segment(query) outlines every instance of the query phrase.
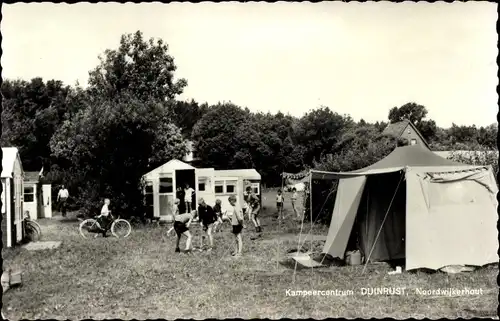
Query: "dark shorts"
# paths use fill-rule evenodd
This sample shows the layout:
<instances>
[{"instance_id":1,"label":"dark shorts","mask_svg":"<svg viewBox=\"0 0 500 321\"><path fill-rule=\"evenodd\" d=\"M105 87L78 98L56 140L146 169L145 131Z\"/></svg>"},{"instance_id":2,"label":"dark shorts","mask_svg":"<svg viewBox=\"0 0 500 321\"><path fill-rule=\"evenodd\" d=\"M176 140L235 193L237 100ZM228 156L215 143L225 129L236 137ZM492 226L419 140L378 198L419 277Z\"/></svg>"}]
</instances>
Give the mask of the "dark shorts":
<instances>
[{"instance_id":1,"label":"dark shorts","mask_svg":"<svg viewBox=\"0 0 500 321\"><path fill-rule=\"evenodd\" d=\"M183 233L189 230L189 228L185 226L187 225L183 223L178 221L175 221L174 224L174 229L176 233L176 234L180 236Z\"/></svg>"},{"instance_id":2,"label":"dark shorts","mask_svg":"<svg viewBox=\"0 0 500 321\"><path fill-rule=\"evenodd\" d=\"M277 208L282 208L283 207L283 203L281 202L277 202Z\"/></svg>"},{"instance_id":3,"label":"dark shorts","mask_svg":"<svg viewBox=\"0 0 500 321\"><path fill-rule=\"evenodd\" d=\"M251 214L255 216L256 218L259 214L260 210L260 206L258 206L256 207L251 209Z\"/></svg>"},{"instance_id":4,"label":"dark shorts","mask_svg":"<svg viewBox=\"0 0 500 321\"><path fill-rule=\"evenodd\" d=\"M206 222L208 223L203 222L203 231L207 231L209 227L213 225L213 222Z\"/></svg>"},{"instance_id":5,"label":"dark shorts","mask_svg":"<svg viewBox=\"0 0 500 321\"><path fill-rule=\"evenodd\" d=\"M233 230L233 234L237 235L241 233L243 228L243 226L241 225L234 225L232 226Z\"/></svg>"}]
</instances>

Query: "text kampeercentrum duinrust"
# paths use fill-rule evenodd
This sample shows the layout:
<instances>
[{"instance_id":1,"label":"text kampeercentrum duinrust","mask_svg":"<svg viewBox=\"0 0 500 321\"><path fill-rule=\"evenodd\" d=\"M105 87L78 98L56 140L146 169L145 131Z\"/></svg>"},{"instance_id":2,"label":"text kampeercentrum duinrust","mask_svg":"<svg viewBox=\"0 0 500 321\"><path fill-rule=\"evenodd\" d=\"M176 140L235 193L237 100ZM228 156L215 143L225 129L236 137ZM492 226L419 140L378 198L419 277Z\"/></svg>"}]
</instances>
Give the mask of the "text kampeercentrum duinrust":
<instances>
[{"instance_id":1,"label":"text kampeercentrum duinrust","mask_svg":"<svg viewBox=\"0 0 500 321\"><path fill-rule=\"evenodd\" d=\"M410 295L429 296L446 296L450 297L459 296L468 296L483 295L484 293L483 288L475 289L465 288L461 289L451 288L439 288L431 289L419 288L409 289L405 287L365 287L355 290L349 289L313 290L302 290L298 289L296 290L288 289L284 292L286 296L296 297L319 296L351 296L355 295L368 296L387 295L406 296Z\"/></svg>"}]
</instances>

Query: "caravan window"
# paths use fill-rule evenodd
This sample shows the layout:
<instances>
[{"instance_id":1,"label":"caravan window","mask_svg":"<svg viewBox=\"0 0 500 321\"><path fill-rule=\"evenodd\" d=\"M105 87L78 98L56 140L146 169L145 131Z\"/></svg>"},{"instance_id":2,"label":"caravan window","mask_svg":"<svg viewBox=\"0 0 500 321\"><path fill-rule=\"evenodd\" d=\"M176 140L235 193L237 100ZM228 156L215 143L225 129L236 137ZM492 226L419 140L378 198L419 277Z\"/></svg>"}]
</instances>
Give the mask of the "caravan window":
<instances>
[{"instance_id":1,"label":"caravan window","mask_svg":"<svg viewBox=\"0 0 500 321\"><path fill-rule=\"evenodd\" d=\"M206 187L206 183L205 180L201 180L203 181L199 181L198 186L198 191L203 191L201 192L205 191Z\"/></svg>"},{"instance_id":2,"label":"caravan window","mask_svg":"<svg viewBox=\"0 0 500 321\"><path fill-rule=\"evenodd\" d=\"M254 194L260 195L258 194L260 194L259 185L261 184L257 183L252 183L251 186Z\"/></svg>"},{"instance_id":3,"label":"caravan window","mask_svg":"<svg viewBox=\"0 0 500 321\"><path fill-rule=\"evenodd\" d=\"M226 193L235 193L236 189L236 187L237 181L226 181Z\"/></svg>"},{"instance_id":4,"label":"caravan window","mask_svg":"<svg viewBox=\"0 0 500 321\"><path fill-rule=\"evenodd\" d=\"M215 193L216 194L223 194L224 192L224 181L215 181L214 185Z\"/></svg>"},{"instance_id":5,"label":"caravan window","mask_svg":"<svg viewBox=\"0 0 500 321\"><path fill-rule=\"evenodd\" d=\"M160 178L159 181L159 193L172 193L173 191L173 185L172 178L168 177L166 178Z\"/></svg>"},{"instance_id":6,"label":"caravan window","mask_svg":"<svg viewBox=\"0 0 500 321\"><path fill-rule=\"evenodd\" d=\"M34 200L34 187L30 186L26 186L28 187L24 187L24 202L33 202Z\"/></svg>"}]
</instances>

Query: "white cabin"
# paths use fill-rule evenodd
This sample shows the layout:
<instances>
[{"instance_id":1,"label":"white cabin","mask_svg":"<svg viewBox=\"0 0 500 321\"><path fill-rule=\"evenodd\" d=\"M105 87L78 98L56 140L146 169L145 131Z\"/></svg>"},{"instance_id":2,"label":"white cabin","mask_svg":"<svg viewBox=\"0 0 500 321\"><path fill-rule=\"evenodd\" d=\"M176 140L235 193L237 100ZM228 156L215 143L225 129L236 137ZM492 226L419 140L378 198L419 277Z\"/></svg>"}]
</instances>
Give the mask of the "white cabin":
<instances>
[{"instance_id":1,"label":"white cabin","mask_svg":"<svg viewBox=\"0 0 500 321\"><path fill-rule=\"evenodd\" d=\"M179 193L179 189L184 190L187 183L195 192L191 199L192 203L193 209L197 208L198 199L203 198L209 206L215 205L216 199L221 199L223 211L229 206L228 197L233 194L237 196L237 200L239 204L243 204L243 194L244 190L248 185L252 186L254 193L260 197L261 189L261 175L254 169L216 170L213 168L196 168L179 160L173 159L165 164L147 173L142 177L145 185L144 191L147 208L146 216L151 217L158 217L171 215L175 198L179 198L181 202L180 209L181 214L185 211L183 192Z\"/></svg>"},{"instance_id":2,"label":"white cabin","mask_svg":"<svg viewBox=\"0 0 500 321\"><path fill-rule=\"evenodd\" d=\"M1 196L2 208L2 240L5 247L11 247L20 242L23 238L24 229L23 226L24 221L23 208L23 179L24 173L21 160L19 154L18 149L14 147L2 148L2 170L1 174L2 190Z\"/></svg>"}]
</instances>

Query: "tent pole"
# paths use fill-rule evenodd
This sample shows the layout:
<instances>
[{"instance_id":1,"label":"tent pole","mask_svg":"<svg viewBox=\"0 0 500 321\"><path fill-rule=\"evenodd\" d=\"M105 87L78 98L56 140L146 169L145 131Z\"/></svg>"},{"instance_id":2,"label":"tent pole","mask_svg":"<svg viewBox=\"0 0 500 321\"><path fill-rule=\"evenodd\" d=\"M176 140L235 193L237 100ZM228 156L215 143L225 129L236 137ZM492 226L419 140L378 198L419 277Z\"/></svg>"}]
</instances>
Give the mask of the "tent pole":
<instances>
[{"instance_id":1,"label":"tent pole","mask_svg":"<svg viewBox=\"0 0 500 321\"><path fill-rule=\"evenodd\" d=\"M309 182L310 188L310 217L311 229L311 233L312 233L313 225L313 221L312 206L312 174L310 171L309 176L310 184ZM312 255L313 245L313 239L312 234L311 234L310 233L311 238L310 243L310 251ZM313 271L313 267L311 264L311 271Z\"/></svg>"},{"instance_id":2,"label":"tent pole","mask_svg":"<svg viewBox=\"0 0 500 321\"><path fill-rule=\"evenodd\" d=\"M394 200L398 190L403 177L403 171L401 175L400 181L399 181L395 191L388 208L386 212L383 220L375 239L368 256L366 260L365 259L365 264L363 269L362 274L364 274L368 263L370 259L383 227L389 212L392 206L392 204Z\"/></svg>"}]
</instances>

